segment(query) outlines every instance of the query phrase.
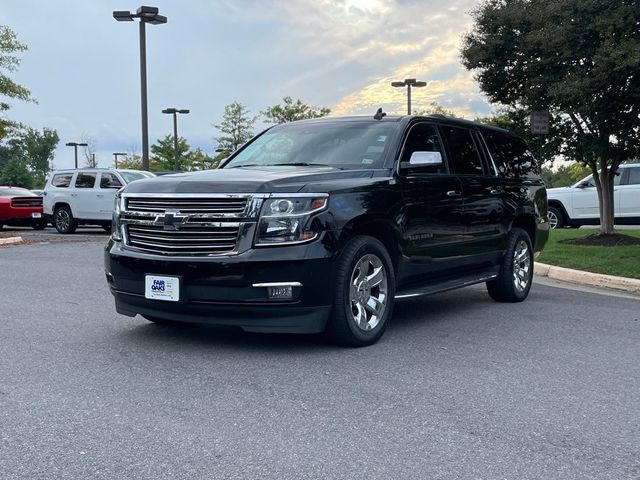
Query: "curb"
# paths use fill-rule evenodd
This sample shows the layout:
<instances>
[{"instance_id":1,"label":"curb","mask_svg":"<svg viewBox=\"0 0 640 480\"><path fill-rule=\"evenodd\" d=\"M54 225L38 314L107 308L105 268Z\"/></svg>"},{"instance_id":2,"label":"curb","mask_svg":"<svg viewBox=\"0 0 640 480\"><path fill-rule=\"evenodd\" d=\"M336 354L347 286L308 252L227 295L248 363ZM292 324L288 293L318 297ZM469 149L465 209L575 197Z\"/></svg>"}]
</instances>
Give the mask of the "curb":
<instances>
[{"instance_id":1,"label":"curb","mask_svg":"<svg viewBox=\"0 0 640 480\"><path fill-rule=\"evenodd\" d=\"M630 278L594 273L549 265L536 262L534 271L536 275L545 276L554 279L583 285L627 291L627 292L640 293L640 280Z\"/></svg>"},{"instance_id":2,"label":"curb","mask_svg":"<svg viewBox=\"0 0 640 480\"><path fill-rule=\"evenodd\" d=\"M14 237L0 238L0 245L9 245L21 243L23 241L22 237L18 236Z\"/></svg>"}]
</instances>

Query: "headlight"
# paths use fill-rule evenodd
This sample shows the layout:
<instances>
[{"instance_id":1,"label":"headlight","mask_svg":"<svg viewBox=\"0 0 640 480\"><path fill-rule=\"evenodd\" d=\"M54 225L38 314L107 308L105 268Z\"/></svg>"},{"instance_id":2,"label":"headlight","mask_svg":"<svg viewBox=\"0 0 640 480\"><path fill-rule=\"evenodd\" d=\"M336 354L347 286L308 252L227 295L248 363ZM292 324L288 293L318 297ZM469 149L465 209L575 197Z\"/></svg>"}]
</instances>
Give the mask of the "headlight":
<instances>
[{"instance_id":1,"label":"headlight","mask_svg":"<svg viewBox=\"0 0 640 480\"><path fill-rule=\"evenodd\" d=\"M308 196L280 198L270 198L265 200L262 209L255 241L256 246L262 246L305 242L316 238L318 233L308 229L309 220L311 215L325 209L329 198L325 195L320 196Z\"/></svg>"},{"instance_id":2,"label":"headlight","mask_svg":"<svg viewBox=\"0 0 640 480\"><path fill-rule=\"evenodd\" d=\"M119 191L115 197L114 203L114 207L112 215L111 238L115 241L122 241L120 218L121 208L121 195Z\"/></svg>"}]
</instances>

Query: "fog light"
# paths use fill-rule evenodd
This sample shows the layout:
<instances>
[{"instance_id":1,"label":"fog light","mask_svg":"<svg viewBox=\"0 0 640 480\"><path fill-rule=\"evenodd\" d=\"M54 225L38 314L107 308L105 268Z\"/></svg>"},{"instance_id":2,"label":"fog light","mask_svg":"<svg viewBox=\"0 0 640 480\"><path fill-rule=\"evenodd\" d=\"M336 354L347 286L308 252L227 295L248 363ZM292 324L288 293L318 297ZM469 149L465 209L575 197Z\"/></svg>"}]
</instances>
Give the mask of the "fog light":
<instances>
[{"instance_id":1,"label":"fog light","mask_svg":"<svg viewBox=\"0 0 640 480\"><path fill-rule=\"evenodd\" d=\"M302 284L299 282L272 282L268 283L258 283L252 284L254 288L267 288L268 298L271 300L293 300L293 288L302 287Z\"/></svg>"},{"instance_id":2,"label":"fog light","mask_svg":"<svg viewBox=\"0 0 640 480\"><path fill-rule=\"evenodd\" d=\"M280 287L268 287L268 293L269 299L274 299L289 300L293 298L293 292L291 286L282 286Z\"/></svg>"}]
</instances>

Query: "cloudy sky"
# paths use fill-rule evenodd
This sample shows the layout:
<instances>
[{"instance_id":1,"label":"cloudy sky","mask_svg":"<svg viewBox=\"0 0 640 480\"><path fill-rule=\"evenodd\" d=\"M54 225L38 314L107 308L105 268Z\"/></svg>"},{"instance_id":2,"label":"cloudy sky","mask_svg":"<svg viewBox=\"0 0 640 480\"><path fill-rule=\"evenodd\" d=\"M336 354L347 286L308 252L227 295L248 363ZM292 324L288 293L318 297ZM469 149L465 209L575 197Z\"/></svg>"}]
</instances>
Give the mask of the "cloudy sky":
<instances>
[{"instance_id":1,"label":"cloudy sky","mask_svg":"<svg viewBox=\"0 0 640 480\"><path fill-rule=\"evenodd\" d=\"M470 11L478 4L475 0L152 0L168 18L168 24L147 27L150 143L172 131L171 117L160 113L164 107L190 108L191 114L179 118L179 132L191 145L212 153L216 145L214 124L220 122L224 106L237 100L256 114L288 95L314 105L331 107L333 114L373 114L380 105L389 113L404 113L407 100L402 90L389 87L390 81L412 78L428 81L428 87L414 91L413 106L419 110L434 101L469 118L491 111L470 74L460 66L459 51L461 37L471 24ZM29 48L14 79L30 89L38 104L13 103L9 116L37 128L48 127L57 129L63 145L87 135L95 140L100 167L112 165L111 151L140 151L140 97L137 23L117 23L112 17L112 10L135 10L138 5L119 0L6 0L0 7L0 22L12 28ZM56 152L55 167L73 166L72 149L63 146Z\"/></svg>"}]
</instances>

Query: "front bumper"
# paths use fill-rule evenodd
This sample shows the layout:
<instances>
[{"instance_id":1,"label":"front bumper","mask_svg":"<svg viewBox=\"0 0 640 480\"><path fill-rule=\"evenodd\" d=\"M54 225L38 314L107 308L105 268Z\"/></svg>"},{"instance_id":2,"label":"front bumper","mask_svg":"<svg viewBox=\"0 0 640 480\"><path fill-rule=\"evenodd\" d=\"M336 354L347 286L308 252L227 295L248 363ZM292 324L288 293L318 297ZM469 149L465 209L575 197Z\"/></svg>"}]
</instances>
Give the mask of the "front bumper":
<instances>
[{"instance_id":1,"label":"front bumper","mask_svg":"<svg viewBox=\"0 0 640 480\"><path fill-rule=\"evenodd\" d=\"M129 316L140 315L175 321L237 326L248 331L280 333L315 333L323 331L330 314L333 297L332 285L334 254L321 240L305 245L253 249L234 256L178 258L147 254L123 249L121 243L109 240L105 252L105 269L108 283L115 300L117 312ZM145 278L147 274L180 277L180 299L177 303L145 298ZM284 301L268 299L267 288L252 285L273 282L299 282L302 286L293 288L293 299Z\"/></svg>"}]
</instances>

